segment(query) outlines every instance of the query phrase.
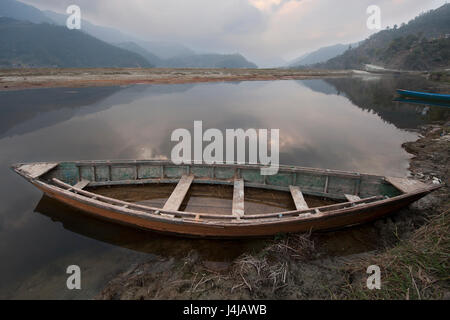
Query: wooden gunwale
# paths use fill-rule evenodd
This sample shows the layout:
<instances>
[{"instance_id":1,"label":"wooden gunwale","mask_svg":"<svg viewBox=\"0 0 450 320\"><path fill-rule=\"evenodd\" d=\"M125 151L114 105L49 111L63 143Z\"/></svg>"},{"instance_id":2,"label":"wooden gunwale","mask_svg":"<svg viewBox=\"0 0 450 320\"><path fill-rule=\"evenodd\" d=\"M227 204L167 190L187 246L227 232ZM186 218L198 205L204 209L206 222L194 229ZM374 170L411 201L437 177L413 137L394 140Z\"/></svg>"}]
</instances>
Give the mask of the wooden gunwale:
<instances>
[{"instance_id":1,"label":"wooden gunwale","mask_svg":"<svg viewBox=\"0 0 450 320\"><path fill-rule=\"evenodd\" d=\"M132 180L123 180L113 181L109 175L109 181L91 181L90 187L121 185L128 185L158 183L178 183L179 178L166 178L164 172L166 166L172 167L174 164L168 161L160 160L117 160L89 161L83 160L74 163L79 168L84 167L101 166L116 167L144 166L142 165L160 166L162 175L158 178L152 178ZM326 181L329 181L329 177L334 177L354 179L357 187L355 191L355 195L359 195L359 185L362 177L369 177L373 179L379 179L383 181L385 177L374 175L335 170L280 165L278 173L282 173L292 174L293 184L297 179L297 173L326 176ZM210 184L233 185L234 179L225 180L221 179L215 179L216 168L234 168L235 172L234 178L241 178L241 169L252 170L260 170L263 166L259 165L238 163L234 164L221 163L211 164L202 164L191 162L179 166L186 167L188 175L193 167L202 168L211 168L212 175L206 178L195 177L193 183L198 184ZM346 200L344 194L340 194L328 192L328 184L327 182L322 190L315 190L305 187L301 188L304 194L313 196L326 197L337 200ZM246 187L250 187L264 189L282 191L289 191L288 187L272 185L266 183L265 175L263 183L254 183L249 181L245 181Z\"/></svg>"},{"instance_id":2,"label":"wooden gunwale","mask_svg":"<svg viewBox=\"0 0 450 320\"><path fill-rule=\"evenodd\" d=\"M176 219L148 214L133 210L120 208L96 201L91 200L37 180L31 180L33 184L48 196L83 211L87 214L103 219L137 228L183 236L195 237L230 238L253 237L270 236L281 232L286 233L306 232L335 229L363 223L379 218L412 202L422 197L430 191L419 192L414 194L397 196L397 197L378 201L364 207L358 206L315 215L292 217L287 217L283 219L266 219L257 223L251 223L245 220L224 222L220 221L209 221L197 220L190 218Z\"/></svg>"},{"instance_id":3,"label":"wooden gunwale","mask_svg":"<svg viewBox=\"0 0 450 320\"><path fill-rule=\"evenodd\" d=\"M282 165L279 166L279 173L287 172L292 173L302 173L317 174L340 177L359 179L363 176L368 176L376 178L385 178L382 176L353 172L336 170L315 168ZM100 161L102 160L90 161L83 160L74 162L77 167L101 165L102 166L106 165L117 166L143 165L146 164L166 166L177 166L169 161L151 160L116 160ZM236 163L219 163L211 164L201 163L203 164L193 163L186 163L178 166L201 167L207 167L228 168L232 167L236 169L255 169L259 170L264 167L260 165Z\"/></svg>"},{"instance_id":4,"label":"wooden gunwale","mask_svg":"<svg viewBox=\"0 0 450 320\"><path fill-rule=\"evenodd\" d=\"M418 195L429 192L441 186L433 186L424 190L419 190L410 194L405 194L390 198L376 201L357 206L342 207L335 210L324 211L322 206L322 211L317 214L305 214L301 215L299 211L289 212L285 214L294 214L285 217L284 219L280 219L277 213L276 217L265 219L256 219L255 223L251 217L260 218L257 216L244 216L243 219L226 221L196 220L192 216L197 214L185 212L165 212L168 214L181 214L191 216L189 219L180 219L163 216L121 207L108 204L97 199L95 200L60 188L35 179L32 183L45 192L50 191L61 194L80 202L109 210L113 210L117 212L142 218L173 223L187 223L185 222L221 227L219 226L242 225L258 225L287 223L297 221L304 221L304 222L330 218L339 215L351 215L363 210L369 210L375 207L388 205L391 203L399 202L408 198L412 198ZM156 212L162 210L154 208ZM210 218L218 217L218 215L214 215ZM230 218L230 216L221 216L225 218ZM335 205L325 206L329 208ZM361 200L367 201L366 198ZM116 201L121 201L119 200L112 199Z\"/></svg>"}]
</instances>

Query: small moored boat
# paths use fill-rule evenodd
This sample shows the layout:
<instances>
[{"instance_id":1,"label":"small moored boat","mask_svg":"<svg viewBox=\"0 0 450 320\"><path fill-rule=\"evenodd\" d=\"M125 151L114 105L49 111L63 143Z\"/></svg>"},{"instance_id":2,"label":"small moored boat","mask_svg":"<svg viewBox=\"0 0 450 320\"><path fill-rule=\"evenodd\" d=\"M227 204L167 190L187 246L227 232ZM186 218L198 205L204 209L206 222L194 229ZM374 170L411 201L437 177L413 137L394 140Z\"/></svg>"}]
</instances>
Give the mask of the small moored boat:
<instances>
[{"instance_id":1,"label":"small moored boat","mask_svg":"<svg viewBox=\"0 0 450 320\"><path fill-rule=\"evenodd\" d=\"M398 210L423 197L441 185L427 184L411 179L388 177L339 171L288 166L281 166L276 175L266 176L260 174L261 165L221 164L190 164L176 165L168 161L144 160L129 160L125 161L86 161L15 164L12 169L44 192L48 196L87 213L103 219L144 229L187 236L230 238L274 235L278 233L290 233L334 229L368 222ZM205 210L184 210L190 189L197 187L229 188L229 211L216 212ZM248 198L246 193L255 190L262 192L280 192L292 201L292 209L272 212L247 211ZM169 195L159 207L144 201L134 201L128 192L121 192L128 197L111 197L100 191L104 188L121 191L125 188L134 188L145 194L141 188L157 188L158 186L169 187Z\"/></svg>"},{"instance_id":2,"label":"small moored boat","mask_svg":"<svg viewBox=\"0 0 450 320\"><path fill-rule=\"evenodd\" d=\"M405 90L398 89L397 91L399 95L403 97L416 99L423 100L427 100L446 101L450 101L450 95L448 94L441 94L433 93L421 92Z\"/></svg>"}]
</instances>

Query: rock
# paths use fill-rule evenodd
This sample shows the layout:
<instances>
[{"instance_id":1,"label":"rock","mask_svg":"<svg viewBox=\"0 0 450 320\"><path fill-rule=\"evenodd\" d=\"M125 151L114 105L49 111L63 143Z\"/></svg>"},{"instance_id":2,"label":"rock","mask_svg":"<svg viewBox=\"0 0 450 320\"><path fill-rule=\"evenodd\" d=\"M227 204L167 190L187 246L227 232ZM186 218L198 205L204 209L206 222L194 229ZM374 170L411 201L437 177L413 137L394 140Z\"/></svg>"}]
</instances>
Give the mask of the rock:
<instances>
[{"instance_id":1,"label":"rock","mask_svg":"<svg viewBox=\"0 0 450 320\"><path fill-rule=\"evenodd\" d=\"M439 178L435 177L433 177L432 180L433 184L441 184L442 182Z\"/></svg>"},{"instance_id":2,"label":"rock","mask_svg":"<svg viewBox=\"0 0 450 320\"><path fill-rule=\"evenodd\" d=\"M434 207L440 203L440 199L432 194L429 195L415 202L412 206L415 209L421 210L425 210L430 209Z\"/></svg>"},{"instance_id":3,"label":"rock","mask_svg":"<svg viewBox=\"0 0 450 320\"><path fill-rule=\"evenodd\" d=\"M424 174L422 173L415 173L414 175L419 179L420 179L424 178Z\"/></svg>"}]
</instances>

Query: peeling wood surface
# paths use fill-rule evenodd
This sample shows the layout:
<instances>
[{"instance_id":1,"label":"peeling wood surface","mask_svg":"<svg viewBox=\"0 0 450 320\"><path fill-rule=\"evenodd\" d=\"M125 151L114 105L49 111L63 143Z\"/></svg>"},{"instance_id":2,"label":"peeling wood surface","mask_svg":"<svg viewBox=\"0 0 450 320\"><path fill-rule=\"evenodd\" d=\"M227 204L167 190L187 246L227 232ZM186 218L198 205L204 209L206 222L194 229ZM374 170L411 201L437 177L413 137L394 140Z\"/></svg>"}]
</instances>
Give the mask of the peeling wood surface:
<instances>
[{"instance_id":1,"label":"peeling wood surface","mask_svg":"<svg viewBox=\"0 0 450 320\"><path fill-rule=\"evenodd\" d=\"M305 200L301 191L299 187L297 186L290 186L289 188L297 210L301 210L308 209L309 207Z\"/></svg>"},{"instance_id":2,"label":"peeling wood surface","mask_svg":"<svg viewBox=\"0 0 450 320\"><path fill-rule=\"evenodd\" d=\"M345 194L346 199L350 202L355 202L360 200L362 199L358 196L354 195Z\"/></svg>"},{"instance_id":3,"label":"peeling wood surface","mask_svg":"<svg viewBox=\"0 0 450 320\"><path fill-rule=\"evenodd\" d=\"M74 188L80 189L84 189L85 187L89 185L90 181L88 180L81 180L81 181L74 185Z\"/></svg>"},{"instance_id":4,"label":"peeling wood surface","mask_svg":"<svg viewBox=\"0 0 450 320\"><path fill-rule=\"evenodd\" d=\"M44 174L56 167L60 163L36 163L32 164L26 164L22 165L17 169L34 179L39 177Z\"/></svg>"},{"instance_id":5,"label":"peeling wood surface","mask_svg":"<svg viewBox=\"0 0 450 320\"><path fill-rule=\"evenodd\" d=\"M189 176L183 175L169 198L162 209L170 211L178 211L191 185L194 178L193 174Z\"/></svg>"},{"instance_id":6,"label":"peeling wood surface","mask_svg":"<svg viewBox=\"0 0 450 320\"><path fill-rule=\"evenodd\" d=\"M417 190L422 189L427 187L427 185L419 181L410 179L402 178L390 177L386 177L386 181L387 181L393 185L394 187L398 189L404 193L408 193L413 192Z\"/></svg>"}]
</instances>

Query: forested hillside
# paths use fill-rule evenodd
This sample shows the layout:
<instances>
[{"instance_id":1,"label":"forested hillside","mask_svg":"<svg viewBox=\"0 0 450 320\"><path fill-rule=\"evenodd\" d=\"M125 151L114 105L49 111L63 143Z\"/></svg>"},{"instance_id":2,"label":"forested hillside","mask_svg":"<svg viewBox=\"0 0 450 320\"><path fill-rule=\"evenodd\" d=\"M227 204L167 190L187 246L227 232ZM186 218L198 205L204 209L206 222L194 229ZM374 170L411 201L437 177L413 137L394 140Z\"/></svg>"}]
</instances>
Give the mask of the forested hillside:
<instances>
[{"instance_id":1,"label":"forested hillside","mask_svg":"<svg viewBox=\"0 0 450 320\"><path fill-rule=\"evenodd\" d=\"M0 18L0 67L64 67L75 68L82 67L86 68L101 67L148 67L152 66L145 58L137 54L106 43L78 30L69 30L68 28L45 23L39 24L7 18Z\"/></svg>"},{"instance_id":2,"label":"forested hillside","mask_svg":"<svg viewBox=\"0 0 450 320\"><path fill-rule=\"evenodd\" d=\"M350 49L341 55L331 59L324 63L313 65L317 68L336 69L363 69L365 64L371 64L380 66L391 69L416 70L438 70L450 68L450 4L445 4L439 8L420 15L408 23L381 31L373 35L362 43L358 47Z\"/></svg>"}]
</instances>

